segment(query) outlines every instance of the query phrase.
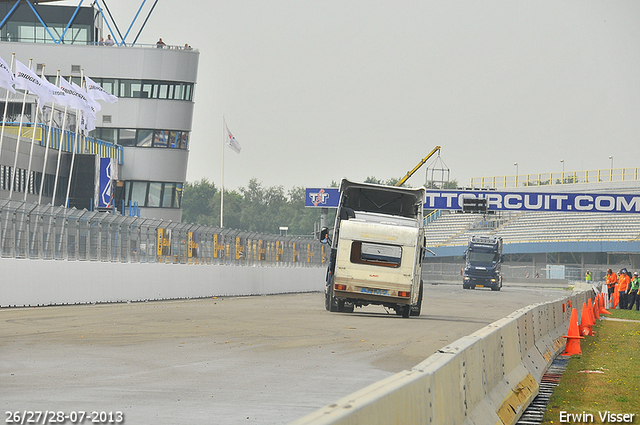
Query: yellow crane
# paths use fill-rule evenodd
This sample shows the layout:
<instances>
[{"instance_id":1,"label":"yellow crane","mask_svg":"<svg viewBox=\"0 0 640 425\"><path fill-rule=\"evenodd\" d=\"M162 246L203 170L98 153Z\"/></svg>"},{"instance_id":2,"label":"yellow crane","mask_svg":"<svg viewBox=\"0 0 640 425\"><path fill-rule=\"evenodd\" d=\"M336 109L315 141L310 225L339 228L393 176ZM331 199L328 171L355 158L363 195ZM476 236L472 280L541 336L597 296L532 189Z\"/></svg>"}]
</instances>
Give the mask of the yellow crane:
<instances>
[{"instance_id":1,"label":"yellow crane","mask_svg":"<svg viewBox=\"0 0 640 425\"><path fill-rule=\"evenodd\" d=\"M401 179L396 184L395 186L400 186L406 182L423 164L437 152L439 152L441 148L440 146L437 146L425 157L411 170Z\"/></svg>"}]
</instances>

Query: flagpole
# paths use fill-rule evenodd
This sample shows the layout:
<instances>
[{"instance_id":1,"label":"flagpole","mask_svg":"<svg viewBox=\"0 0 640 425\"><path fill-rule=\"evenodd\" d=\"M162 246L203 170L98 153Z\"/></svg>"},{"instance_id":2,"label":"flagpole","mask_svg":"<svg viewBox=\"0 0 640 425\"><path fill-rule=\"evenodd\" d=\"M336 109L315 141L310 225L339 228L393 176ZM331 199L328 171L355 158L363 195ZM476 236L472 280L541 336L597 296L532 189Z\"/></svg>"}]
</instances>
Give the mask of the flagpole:
<instances>
[{"instance_id":1,"label":"flagpole","mask_svg":"<svg viewBox=\"0 0 640 425\"><path fill-rule=\"evenodd\" d=\"M66 134L65 130L67 117L67 110L68 106L65 105L62 124L61 128L57 159L56 172L54 182L54 187L53 192L52 201L51 205L55 205L55 201L56 197L58 180L59 174L60 165L62 153L62 147Z\"/></svg>"},{"instance_id":2,"label":"flagpole","mask_svg":"<svg viewBox=\"0 0 640 425\"><path fill-rule=\"evenodd\" d=\"M224 185L224 160L225 136L225 119L223 115L223 128L222 130L223 134L222 153L222 165L221 188L221 201L220 222L220 227L223 228L223 207Z\"/></svg>"},{"instance_id":3,"label":"flagpole","mask_svg":"<svg viewBox=\"0 0 640 425\"><path fill-rule=\"evenodd\" d=\"M14 162L12 172L12 176L10 184L10 188L9 199L12 197L13 191L15 184L15 180L18 157L19 148L21 133L24 117L25 108L27 93L27 89L24 89L23 102L22 104L21 115L19 126L18 133L16 137L16 145L15 149ZM30 58L28 67L31 68L32 62Z\"/></svg>"},{"instance_id":4,"label":"flagpole","mask_svg":"<svg viewBox=\"0 0 640 425\"><path fill-rule=\"evenodd\" d=\"M31 169L33 156L33 152L35 141L35 136L37 128L38 114L41 107L40 103L41 101L39 95L34 121L31 142L27 172L27 186L25 190L23 201L27 202L27 196L29 192L29 183L31 180ZM43 65L41 74L41 78L44 80L45 76L44 71L45 66ZM34 173L34 179L33 183L34 189L34 194L36 188L35 177ZM44 180L44 172L43 170L42 181ZM45 147L45 152L47 151ZM44 105L41 106L44 108ZM53 102L52 105L53 108ZM46 159L46 153L45 154Z\"/></svg>"},{"instance_id":5,"label":"flagpole","mask_svg":"<svg viewBox=\"0 0 640 425\"><path fill-rule=\"evenodd\" d=\"M76 125L75 134L72 151L72 156L70 168L69 172L69 176L66 194L64 207L68 208L69 197L72 178L73 168L76 154L76 150L77 142L79 135L79 128L82 118L83 112L76 108Z\"/></svg>"},{"instance_id":6,"label":"flagpole","mask_svg":"<svg viewBox=\"0 0 640 425\"><path fill-rule=\"evenodd\" d=\"M9 89L7 89L7 91L5 101L4 111L3 115L2 128L0 132L0 152L2 152L2 146L4 137L5 129L6 118L7 114L9 99ZM11 72L14 66L15 54L15 53L12 53L10 68Z\"/></svg>"},{"instance_id":7,"label":"flagpole","mask_svg":"<svg viewBox=\"0 0 640 425\"><path fill-rule=\"evenodd\" d=\"M52 131L53 120L55 109L55 103L52 103L51 108L51 113L48 126L45 145L45 149L43 165L42 170L42 177L39 192L38 204L41 204L43 189L46 173L46 167ZM56 77L56 86L60 77L60 70L58 70ZM55 193L54 195L53 201L55 201ZM44 78L44 71L43 76ZM54 204L54 202L51 203Z\"/></svg>"},{"instance_id":8,"label":"flagpole","mask_svg":"<svg viewBox=\"0 0 640 425\"><path fill-rule=\"evenodd\" d=\"M31 170L33 154L33 149L35 142L35 133L37 129L37 123L38 113L40 109L40 98L38 98L32 130L32 134L28 165L27 172L27 176L26 178L27 184L25 189L23 201L27 202L27 195L29 191L29 183L31 179ZM35 181L34 183L34 190L35 188Z\"/></svg>"}]
</instances>

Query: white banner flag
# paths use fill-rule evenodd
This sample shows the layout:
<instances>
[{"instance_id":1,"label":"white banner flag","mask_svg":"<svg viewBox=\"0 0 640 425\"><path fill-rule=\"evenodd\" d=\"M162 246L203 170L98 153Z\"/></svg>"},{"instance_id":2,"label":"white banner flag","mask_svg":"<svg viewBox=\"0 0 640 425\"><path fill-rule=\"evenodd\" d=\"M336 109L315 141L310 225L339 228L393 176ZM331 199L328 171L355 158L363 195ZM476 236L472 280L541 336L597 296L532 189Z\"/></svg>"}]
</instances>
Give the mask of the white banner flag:
<instances>
[{"instance_id":1,"label":"white banner flag","mask_svg":"<svg viewBox=\"0 0 640 425\"><path fill-rule=\"evenodd\" d=\"M82 90L78 90L75 88L63 78L61 78L59 83L61 88L69 99L69 105L70 107L84 111L84 112L93 113L93 109L86 95Z\"/></svg>"},{"instance_id":2,"label":"white banner flag","mask_svg":"<svg viewBox=\"0 0 640 425\"><path fill-rule=\"evenodd\" d=\"M47 102L53 102L54 100L53 95L45 85L42 79L41 79L26 66L16 59L15 86L18 89L27 90L38 96L40 105L42 105Z\"/></svg>"},{"instance_id":3,"label":"white banner flag","mask_svg":"<svg viewBox=\"0 0 640 425\"><path fill-rule=\"evenodd\" d=\"M106 91L99 85L89 78L90 77L85 76L86 90L90 97L96 100L103 100L109 103L114 103L118 101L117 97L111 94Z\"/></svg>"},{"instance_id":4,"label":"white banner flag","mask_svg":"<svg viewBox=\"0 0 640 425\"><path fill-rule=\"evenodd\" d=\"M0 87L4 88L10 91L15 94L16 92L13 86L14 82L14 76L8 65L6 63L1 57L0 59Z\"/></svg>"},{"instance_id":5,"label":"white banner flag","mask_svg":"<svg viewBox=\"0 0 640 425\"><path fill-rule=\"evenodd\" d=\"M226 140L226 144L233 150L237 153L240 153L241 149L241 147L239 143L229 130L225 121Z\"/></svg>"}]
</instances>

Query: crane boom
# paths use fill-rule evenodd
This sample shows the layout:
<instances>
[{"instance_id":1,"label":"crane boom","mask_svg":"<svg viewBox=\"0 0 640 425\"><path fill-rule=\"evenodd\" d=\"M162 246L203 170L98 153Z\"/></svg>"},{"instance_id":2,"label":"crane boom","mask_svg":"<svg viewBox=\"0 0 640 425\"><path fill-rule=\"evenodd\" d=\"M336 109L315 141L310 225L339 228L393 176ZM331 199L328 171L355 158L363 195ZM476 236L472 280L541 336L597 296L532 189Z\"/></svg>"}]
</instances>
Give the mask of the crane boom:
<instances>
[{"instance_id":1,"label":"crane boom","mask_svg":"<svg viewBox=\"0 0 640 425\"><path fill-rule=\"evenodd\" d=\"M437 152L439 152L441 148L440 146L437 146L425 157L411 170L401 179L399 181L395 186L400 186L406 182L423 164Z\"/></svg>"}]
</instances>

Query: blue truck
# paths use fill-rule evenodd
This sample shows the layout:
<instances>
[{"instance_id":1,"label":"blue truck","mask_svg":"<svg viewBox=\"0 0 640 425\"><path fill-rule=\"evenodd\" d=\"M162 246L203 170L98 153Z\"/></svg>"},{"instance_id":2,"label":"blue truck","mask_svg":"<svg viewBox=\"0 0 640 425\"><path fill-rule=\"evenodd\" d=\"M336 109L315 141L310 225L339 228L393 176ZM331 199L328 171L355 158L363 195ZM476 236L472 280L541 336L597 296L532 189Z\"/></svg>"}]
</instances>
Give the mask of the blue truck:
<instances>
[{"instance_id":1,"label":"blue truck","mask_svg":"<svg viewBox=\"0 0 640 425\"><path fill-rule=\"evenodd\" d=\"M465 251L463 257L466 261L466 265L463 275L463 289L474 289L477 287L488 287L495 291L500 291L502 284L501 265L503 261L502 249L503 245L502 238L489 235L474 235L470 237L468 247Z\"/></svg>"}]
</instances>

